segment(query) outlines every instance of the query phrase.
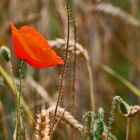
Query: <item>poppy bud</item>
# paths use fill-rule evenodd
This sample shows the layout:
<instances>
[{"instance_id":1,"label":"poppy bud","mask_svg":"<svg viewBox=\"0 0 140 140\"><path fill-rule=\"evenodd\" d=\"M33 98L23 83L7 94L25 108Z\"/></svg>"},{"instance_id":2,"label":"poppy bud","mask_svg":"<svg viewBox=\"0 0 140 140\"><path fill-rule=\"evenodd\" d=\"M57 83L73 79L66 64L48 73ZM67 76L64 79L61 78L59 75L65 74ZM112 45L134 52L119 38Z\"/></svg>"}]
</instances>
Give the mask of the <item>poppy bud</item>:
<instances>
[{"instance_id":1,"label":"poppy bud","mask_svg":"<svg viewBox=\"0 0 140 140\"><path fill-rule=\"evenodd\" d=\"M0 49L0 54L3 60L5 60L6 62L10 62L9 61L11 57L11 53L8 47L4 46L1 46Z\"/></svg>"},{"instance_id":2,"label":"poppy bud","mask_svg":"<svg viewBox=\"0 0 140 140\"><path fill-rule=\"evenodd\" d=\"M122 100L120 103L120 110L123 114L124 116L128 116L130 112L130 108L128 104Z\"/></svg>"},{"instance_id":3,"label":"poppy bud","mask_svg":"<svg viewBox=\"0 0 140 140\"><path fill-rule=\"evenodd\" d=\"M128 116L130 112L130 106L124 101L123 100L120 96L115 96L114 99L116 101L119 103L119 107L120 111L124 116Z\"/></svg>"}]
</instances>

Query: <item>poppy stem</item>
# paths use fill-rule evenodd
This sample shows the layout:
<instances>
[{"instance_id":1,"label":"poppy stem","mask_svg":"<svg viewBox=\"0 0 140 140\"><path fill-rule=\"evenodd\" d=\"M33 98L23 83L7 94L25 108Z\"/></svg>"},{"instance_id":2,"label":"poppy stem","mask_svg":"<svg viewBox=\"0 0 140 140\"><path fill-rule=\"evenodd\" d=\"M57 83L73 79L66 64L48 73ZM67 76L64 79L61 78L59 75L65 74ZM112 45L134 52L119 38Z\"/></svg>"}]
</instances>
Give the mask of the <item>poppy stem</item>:
<instances>
[{"instance_id":1,"label":"poppy stem","mask_svg":"<svg viewBox=\"0 0 140 140\"><path fill-rule=\"evenodd\" d=\"M19 90L17 96L17 137L16 135L17 139L17 140L21 140L22 138L21 132L22 134L21 130L22 132L21 127L22 129L21 122L21 105L22 91L22 85L23 73L22 69L23 69L24 62L22 59L20 66L20 85Z\"/></svg>"},{"instance_id":2,"label":"poppy stem","mask_svg":"<svg viewBox=\"0 0 140 140\"><path fill-rule=\"evenodd\" d=\"M17 97L18 91L15 81L13 70L11 62L9 60L8 64L8 68L10 73L10 75L5 71L1 65L0 66L0 73L3 77L10 88L15 96ZM22 98L21 102L21 106L22 105L25 111L29 118L29 120L31 124L35 122L34 121L32 113L24 100Z\"/></svg>"},{"instance_id":3,"label":"poppy stem","mask_svg":"<svg viewBox=\"0 0 140 140\"><path fill-rule=\"evenodd\" d=\"M22 68L23 70L24 61L22 59L20 66L20 81L19 94L19 102L21 105L20 101L21 103L22 91L22 85L23 73Z\"/></svg>"}]
</instances>

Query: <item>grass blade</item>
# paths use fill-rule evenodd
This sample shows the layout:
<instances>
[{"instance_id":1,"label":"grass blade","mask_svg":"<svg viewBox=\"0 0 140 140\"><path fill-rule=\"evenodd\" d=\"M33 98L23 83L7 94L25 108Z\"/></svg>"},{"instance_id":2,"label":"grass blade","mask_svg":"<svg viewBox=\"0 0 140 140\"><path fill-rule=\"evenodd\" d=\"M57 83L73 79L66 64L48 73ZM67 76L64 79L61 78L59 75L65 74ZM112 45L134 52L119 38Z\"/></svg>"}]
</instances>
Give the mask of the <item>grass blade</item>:
<instances>
[{"instance_id":1,"label":"grass blade","mask_svg":"<svg viewBox=\"0 0 140 140\"><path fill-rule=\"evenodd\" d=\"M121 82L127 87L136 95L139 97L140 97L140 90L135 86L127 80L120 75L112 69L106 65L103 65L103 70L105 71L116 78Z\"/></svg>"}]
</instances>

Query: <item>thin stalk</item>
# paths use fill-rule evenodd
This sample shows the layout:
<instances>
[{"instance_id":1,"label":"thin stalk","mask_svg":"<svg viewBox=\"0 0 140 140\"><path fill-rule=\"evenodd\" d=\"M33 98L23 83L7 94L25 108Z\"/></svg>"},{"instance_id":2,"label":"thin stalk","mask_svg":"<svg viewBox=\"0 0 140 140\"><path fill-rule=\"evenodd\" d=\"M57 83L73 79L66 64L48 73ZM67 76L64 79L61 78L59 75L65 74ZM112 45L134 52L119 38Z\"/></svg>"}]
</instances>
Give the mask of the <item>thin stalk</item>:
<instances>
[{"instance_id":1,"label":"thin stalk","mask_svg":"<svg viewBox=\"0 0 140 140\"><path fill-rule=\"evenodd\" d=\"M94 89L93 80L91 67L89 61L89 60L86 61L88 73L89 79L89 84L90 92L91 106L93 112L95 112L95 102L94 93Z\"/></svg>"},{"instance_id":2,"label":"thin stalk","mask_svg":"<svg viewBox=\"0 0 140 140\"><path fill-rule=\"evenodd\" d=\"M73 18L73 22L74 32L74 54L72 55L74 55L73 70L73 74L72 89L72 98L71 102L72 100L71 105L71 111L72 115L76 118L76 113L77 115L76 108L76 73L77 59L76 50L77 36L77 32L76 27L75 18ZM75 140L73 139L75 139L74 130L73 132L72 128L70 133L71 139Z\"/></svg>"},{"instance_id":3,"label":"thin stalk","mask_svg":"<svg viewBox=\"0 0 140 140\"><path fill-rule=\"evenodd\" d=\"M126 133L126 140L129 140L129 136L130 126L130 122L131 118L127 118Z\"/></svg>"},{"instance_id":4,"label":"thin stalk","mask_svg":"<svg viewBox=\"0 0 140 140\"><path fill-rule=\"evenodd\" d=\"M20 117L21 121L21 132L22 140L26 140L26 136L25 129L24 119L23 112L21 112L21 119Z\"/></svg>"},{"instance_id":5,"label":"thin stalk","mask_svg":"<svg viewBox=\"0 0 140 140\"><path fill-rule=\"evenodd\" d=\"M76 114L76 73L77 59L76 50L77 36L76 26L75 19L73 19L74 29L74 57L73 72L73 76L72 91L72 110L73 108L72 113L74 117Z\"/></svg>"},{"instance_id":6,"label":"thin stalk","mask_svg":"<svg viewBox=\"0 0 140 140\"><path fill-rule=\"evenodd\" d=\"M115 111L117 103L117 100L114 98L112 103L110 115L108 125L107 136L106 140L109 140L110 136L110 132L112 127L112 125L114 118Z\"/></svg>"},{"instance_id":7,"label":"thin stalk","mask_svg":"<svg viewBox=\"0 0 140 140\"><path fill-rule=\"evenodd\" d=\"M53 129L55 125L55 120L59 104L62 98L63 93L62 95L62 93L64 80L65 73L67 64L68 55L69 41L70 27L70 17L69 10L69 6L68 5L66 6L67 10L67 23L68 21L67 28L67 41L66 46L65 57L64 61L65 60L62 70L62 74L61 75L59 87L58 92L58 96L55 109L53 120L53 123L51 129L52 130L51 133L52 133L51 136L53 135Z\"/></svg>"},{"instance_id":8,"label":"thin stalk","mask_svg":"<svg viewBox=\"0 0 140 140\"><path fill-rule=\"evenodd\" d=\"M23 71L22 70L24 62L22 59L20 66L20 83L19 92L17 94L17 137L16 135L17 139L17 140L21 140L22 139L21 132L21 120L20 122L21 118L21 105L22 91L22 85Z\"/></svg>"}]
</instances>

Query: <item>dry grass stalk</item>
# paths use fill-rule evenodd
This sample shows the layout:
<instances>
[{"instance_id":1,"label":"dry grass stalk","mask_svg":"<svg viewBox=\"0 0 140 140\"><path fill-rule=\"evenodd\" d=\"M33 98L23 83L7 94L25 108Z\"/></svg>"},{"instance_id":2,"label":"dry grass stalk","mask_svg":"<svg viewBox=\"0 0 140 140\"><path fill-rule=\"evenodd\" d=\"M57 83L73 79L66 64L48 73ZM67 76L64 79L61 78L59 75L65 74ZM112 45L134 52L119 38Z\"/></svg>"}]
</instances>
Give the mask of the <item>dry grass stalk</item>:
<instances>
[{"instance_id":1,"label":"dry grass stalk","mask_svg":"<svg viewBox=\"0 0 140 140\"><path fill-rule=\"evenodd\" d=\"M36 128L36 134L35 137L36 135L36 140L50 140L49 131L50 133L50 125L49 112L44 109L43 110L42 108L41 113L37 114L37 120L35 128Z\"/></svg>"}]
</instances>

